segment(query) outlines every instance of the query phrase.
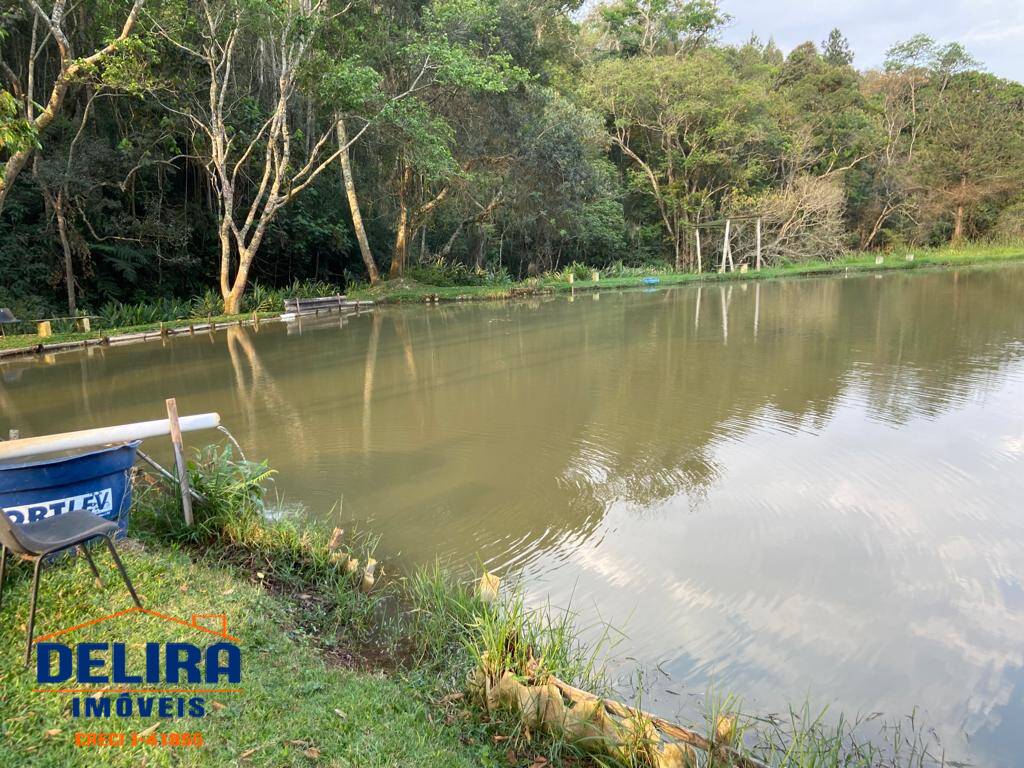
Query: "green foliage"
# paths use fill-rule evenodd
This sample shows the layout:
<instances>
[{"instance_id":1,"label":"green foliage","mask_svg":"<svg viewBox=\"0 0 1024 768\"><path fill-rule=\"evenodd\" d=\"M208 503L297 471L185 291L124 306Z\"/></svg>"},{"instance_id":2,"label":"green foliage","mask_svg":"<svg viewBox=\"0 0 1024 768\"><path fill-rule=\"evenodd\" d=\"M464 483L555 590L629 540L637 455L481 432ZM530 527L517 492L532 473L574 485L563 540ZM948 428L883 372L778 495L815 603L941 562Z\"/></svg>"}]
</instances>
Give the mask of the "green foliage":
<instances>
[{"instance_id":1,"label":"green foliage","mask_svg":"<svg viewBox=\"0 0 1024 768\"><path fill-rule=\"evenodd\" d=\"M0 304L29 319L66 313L66 277L53 200L61 200L78 306L100 312L105 327L209 317L221 314L218 179L209 173L214 141L202 116L209 109L207 52L234 40L224 127L237 189L231 248L254 234L247 212L281 205L258 240L242 311L273 311L295 281L345 282L368 277L335 158L337 117L343 117L351 144L349 158L370 253L383 272L397 252L399 220L406 252L444 254L444 261L409 267L410 277L441 287L498 287L509 276L541 275L573 262L601 268L617 263L697 269L692 225L738 214L763 213L766 242L807 259L844 249L946 243L952 238L1015 239L1015 206L1024 190L1022 86L985 74L963 45L918 35L892 46L880 71L857 72L849 42L837 28L818 46L805 42L784 55L772 41L722 45L716 36L731 19L717 0L606 0L578 20L579 3L523 3L516 0L438 0L381 6L330 0L313 5L269 0L198 0L148 4L134 35L71 83L56 118L38 136L25 114L23 76L33 17L19 8L2 15L2 56L11 76L0 94L0 155L30 148L34 156L0 210ZM119 33L125 4L85 0L64 18L77 51L91 51ZM35 94L48 94L60 65L56 44L48 37L37 54ZM281 39L300 62L282 92L269 64ZM293 176L322 160L323 172L300 192ZM818 190L830 205L808 217L807 190ZM283 92L288 136L270 130ZM265 167L285 170L283 183L261 185ZM717 256L720 230L704 244L703 261ZM208 8L218 21L212 33L200 8Z\"/></svg>"},{"instance_id":2,"label":"green foliage","mask_svg":"<svg viewBox=\"0 0 1024 768\"><path fill-rule=\"evenodd\" d=\"M97 311L99 327L118 328L145 325L188 318L194 310L194 304L168 299L164 299L155 302L145 303L127 304L116 301L107 302Z\"/></svg>"},{"instance_id":3,"label":"green foliage","mask_svg":"<svg viewBox=\"0 0 1024 768\"><path fill-rule=\"evenodd\" d=\"M498 268L494 270L474 269L460 262L447 260L443 257L439 257L428 263L411 266L407 271L407 275L414 280L428 285L441 286L468 286L501 285L509 283L511 279L507 271L503 268Z\"/></svg>"},{"instance_id":4,"label":"green foliage","mask_svg":"<svg viewBox=\"0 0 1024 768\"><path fill-rule=\"evenodd\" d=\"M353 569L349 564L352 559L364 567L376 549L377 538L354 533L339 542L323 527L306 522L303 515L270 510L265 503L266 486L273 473L265 464L236 459L231 446L212 445L199 450L189 464L190 484L204 499L193 503L194 526L185 526L175 488L161 479L140 492L133 513L145 535L166 543L193 548L214 560L245 569L259 569L265 582L282 587L316 590L326 598L369 616L372 606L368 600L357 606L359 581L363 569Z\"/></svg>"},{"instance_id":5,"label":"green foliage","mask_svg":"<svg viewBox=\"0 0 1024 768\"><path fill-rule=\"evenodd\" d=\"M31 123L20 116L17 104L12 94L3 89L0 93L0 151L9 155L38 145L35 129ZM3 179L3 169L0 167L0 179Z\"/></svg>"},{"instance_id":6,"label":"green foliage","mask_svg":"<svg viewBox=\"0 0 1024 768\"><path fill-rule=\"evenodd\" d=\"M668 53L690 52L710 42L717 31L730 21L731 17L720 8L718 0L616 0L598 6L596 12L601 25L618 53L624 56L649 55Z\"/></svg>"}]
</instances>

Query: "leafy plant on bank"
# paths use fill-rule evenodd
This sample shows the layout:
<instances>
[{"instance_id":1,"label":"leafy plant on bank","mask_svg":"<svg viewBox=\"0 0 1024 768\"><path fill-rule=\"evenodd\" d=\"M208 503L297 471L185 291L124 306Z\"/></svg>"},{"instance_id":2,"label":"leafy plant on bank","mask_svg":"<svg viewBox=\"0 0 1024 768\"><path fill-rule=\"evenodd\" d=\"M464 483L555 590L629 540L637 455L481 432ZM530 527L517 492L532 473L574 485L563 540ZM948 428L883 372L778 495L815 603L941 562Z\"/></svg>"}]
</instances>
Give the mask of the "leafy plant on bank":
<instances>
[{"instance_id":1,"label":"leafy plant on bank","mask_svg":"<svg viewBox=\"0 0 1024 768\"><path fill-rule=\"evenodd\" d=\"M488 270L477 268L472 268L461 262L439 256L433 261L410 266L407 270L407 274L411 279L424 284L446 287L488 285L503 285L512 281L507 269L502 266Z\"/></svg>"},{"instance_id":2,"label":"leafy plant on bank","mask_svg":"<svg viewBox=\"0 0 1024 768\"><path fill-rule=\"evenodd\" d=\"M201 557L242 569L271 588L319 595L318 609L321 619L333 621L336 629L343 615L349 622L360 617L367 620L374 608L374 601L359 592L378 539L355 532L343 538L319 525L302 520L298 514L279 514L266 506L267 484L274 472L265 464L236 458L231 445L212 445L197 451L189 464L190 483L203 501L193 500L194 525L186 526L175 489L162 479L140 488L133 509L133 524L143 537L191 550ZM364 629L367 621L353 622L353 628Z\"/></svg>"}]
</instances>

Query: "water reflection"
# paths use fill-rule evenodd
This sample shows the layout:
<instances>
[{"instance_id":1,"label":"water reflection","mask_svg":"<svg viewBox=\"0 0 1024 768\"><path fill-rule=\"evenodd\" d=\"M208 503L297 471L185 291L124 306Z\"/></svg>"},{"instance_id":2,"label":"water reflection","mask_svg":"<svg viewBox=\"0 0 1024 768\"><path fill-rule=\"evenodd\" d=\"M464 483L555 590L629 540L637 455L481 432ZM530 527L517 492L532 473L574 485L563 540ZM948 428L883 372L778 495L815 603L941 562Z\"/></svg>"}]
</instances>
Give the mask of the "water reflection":
<instances>
[{"instance_id":1,"label":"water reflection","mask_svg":"<svg viewBox=\"0 0 1024 768\"><path fill-rule=\"evenodd\" d=\"M250 455L269 458L281 489L319 513L365 524L383 533L386 554L409 563L447 556L523 573L532 594L610 621L629 635L616 651L656 671L652 705L670 713L712 680L770 711L805 696L853 710L904 713L921 703L955 754L970 735L970 752L984 764L1005 765L1024 745L1008 723L1022 712L1024 519L1020 514L1024 449L1024 269L1007 269L724 285L488 304L388 309L342 323L335 317L144 345L55 356L50 364L11 363L3 368L1 428L16 427L29 434L160 416L162 397L176 395L183 412L218 410Z\"/></svg>"}]
</instances>

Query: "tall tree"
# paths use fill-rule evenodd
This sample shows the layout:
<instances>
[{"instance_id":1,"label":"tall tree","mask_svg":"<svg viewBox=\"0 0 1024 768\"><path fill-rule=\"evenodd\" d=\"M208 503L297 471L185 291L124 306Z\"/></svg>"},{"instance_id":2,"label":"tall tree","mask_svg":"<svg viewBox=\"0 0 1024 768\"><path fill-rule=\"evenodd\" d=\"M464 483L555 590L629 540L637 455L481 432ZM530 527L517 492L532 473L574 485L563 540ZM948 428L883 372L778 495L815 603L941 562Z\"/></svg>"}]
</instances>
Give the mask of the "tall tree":
<instances>
[{"instance_id":1,"label":"tall tree","mask_svg":"<svg viewBox=\"0 0 1024 768\"><path fill-rule=\"evenodd\" d=\"M952 76L932 109L930 131L917 156L915 165L918 182L923 192L922 205L948 217L951 221L950 239L957 244L965 238L967 225L973 212L981 205L1020 190L1024 182L1024 87L983 73L969 72Z\"/></svg>"},{"instance_id":2,"label":"tall tree","mask_svg":"<svg viewBox=\"0 0 1024 768\"><path fill-rule=\"evenodd\" d=\"M198 14L182 13L161 29L162 36L188 60L200 64L195 74L203 88L195 88L191 79L181 79L171 110L185 118L192 130L192 144L205 169L217 203L219 254L219 285L225 313L239 313L253 263L269 228L285 206L313 183L322 172L365 132L368 123L333 151L338 126L333 119L319 129L299 107L302 97L299 84L326 20L347 12L351 4L337 7L327 0L299 3L279 3L274 0L198 0ZM399 93L392 100L399 100L408 93ZM340 60L338 66L347 67L349 62Z\"/></svg>"},{"instance_id":3,"label":"tall tree","mask_svg":"<svg viewBox=\"0 0 1024 768\"><path fill-rule=\"evenodd\" d=\"M854 58L853 52L847 39L838 28L833 28L828 37L822 44L822 57L828 63L834 66L847 66L852 65Z\"/></svg>"},{"instance_id":4,"label":"tall tree","mask_svg":"<svg viewBox=\"0 0 1024 768\"><path fill-rule=\"evenodd\" d=\"M20 128L17 132L19 140L10 144L11 149L0 173L0 213L5 205L10 189L38 146L37 141L24 140L26 129L37 137L55 120L62 108L69 89L76 80L92 72L131 40L144 0L134 0L123 14L119 34L83 57L79 54L74 40L83 38L91 44L105 19L68 13L66 0L53 0L48 11L36 0L25 0L32 19L30 40L23 65L18 72L5 61L2 68L10 90L0 104L9 114L12 102L18 105ZM56 66L47 83L47 70L38 71L40 56L49 45L56 49ZM91 30L70 30L69 16L83 23L97 25ZM37 102L37 94L47 93L44 103Z\"/></svg>"},{"instance_id":5,"label":"tall tree","mask_svg":"<svg viewBox=\"0 0 1024 768\"><path fill-rule=\"evenodd\" d=\"M711 50L681 59L673 57L604 61L592 71L588 90L596 107L606 113L611 141L632 168L632 186L649 194L669 242L676 268L683 269L692 259L686 243L693 224L711 213L729 191L743 190L761 165L756 149L769 132L767 94L762 84L741 82L731 70L726 58Z\"/></svg>"}]
</instances>

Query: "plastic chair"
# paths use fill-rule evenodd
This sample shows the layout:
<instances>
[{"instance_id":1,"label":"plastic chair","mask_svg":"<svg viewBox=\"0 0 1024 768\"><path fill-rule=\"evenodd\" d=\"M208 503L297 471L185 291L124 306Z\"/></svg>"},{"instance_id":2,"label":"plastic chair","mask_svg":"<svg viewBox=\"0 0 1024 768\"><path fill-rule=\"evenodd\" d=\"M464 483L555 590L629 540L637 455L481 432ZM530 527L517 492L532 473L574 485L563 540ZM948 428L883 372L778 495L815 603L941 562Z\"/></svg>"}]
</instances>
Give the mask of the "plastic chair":
<instances>
[{"instance_id":1,"label":"plastic chair","mask_svg":"<svg viewBox=\"0 0 1024 768\"><path fill-rule=\"evenodd\" d=\"M103 539L136 606L143 607L113 544L113 537L118 531L117 523L97 516L85 510L76 510L22 525L14 525L6 514L0 513L0 607L2 607L6 555L8 550L22 559L34 562L25 659L26 666L30 663L40 574L43 561L48 555L75 547L84 555L97 582L101 584L99 573L86 544L97 537Z\"/></svg>"}]
</instances>

